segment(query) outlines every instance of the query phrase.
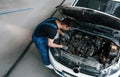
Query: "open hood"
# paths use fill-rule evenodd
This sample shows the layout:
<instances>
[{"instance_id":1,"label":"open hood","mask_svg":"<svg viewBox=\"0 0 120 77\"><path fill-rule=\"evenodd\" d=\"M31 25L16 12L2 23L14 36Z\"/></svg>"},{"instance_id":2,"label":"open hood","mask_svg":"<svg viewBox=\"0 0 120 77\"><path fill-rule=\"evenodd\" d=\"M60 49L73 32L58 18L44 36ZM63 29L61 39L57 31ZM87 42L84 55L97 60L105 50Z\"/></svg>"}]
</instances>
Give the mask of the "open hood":
<instances>
[{"instance_id":1,"label":"open hood","mask_svg":"<svg viewBox=\"0 0 120 77\"><path fill-rule=\"evenodd\" d=\"M63 13L63 14L74 18L80 21L86 22L90 23L97 24L105 26L118 30L120 30L120 18L113 16L103 12L88 8L82 7L72 6L68 7L70 6L64 7L65 6L60 6L58 7L57 7L59 11Z\"/></svg>"},{"instance_id":2,"label":"open hood","mask_svg":"<svg viewBox=\"0 0 120 77\"><path fill-rule=\"evenodd\" d=\"M120 67L120 43L119 39L120 37L120 19L116 17L99 11L82 7L63 7L61 6L57 8L61 11L57 14L60 15L59 13L61 13L62 16L61 17L65 16L63 15L70 16L75 22L72 23L73 28L72 26L68 31L65 31L65 32L70 38L66 40L60 34L54 41L54 43L59 44L66 46L67 46L67 49L61 48L50 48L49 51L49 56L51 64L55 67L55 71L62 76L67 77L81 77L79 76L86 77L109 77L107 76L113 77L114 74L119 71ZM60 68L60 67L64 67L65 68Z\"/></svg>"}]
</instances>

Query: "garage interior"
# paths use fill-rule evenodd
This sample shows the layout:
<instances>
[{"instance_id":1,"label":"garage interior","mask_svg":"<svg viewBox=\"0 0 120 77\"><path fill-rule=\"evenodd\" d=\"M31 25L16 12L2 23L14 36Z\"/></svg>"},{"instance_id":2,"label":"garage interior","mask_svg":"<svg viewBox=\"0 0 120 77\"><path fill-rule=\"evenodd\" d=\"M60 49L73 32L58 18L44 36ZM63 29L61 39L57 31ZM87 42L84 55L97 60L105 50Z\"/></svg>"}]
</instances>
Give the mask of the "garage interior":
<instances>
[{"instance_id":1,"label":"garage interior","mask_svg":"<svg viewBox=\"0 0 120 77\"><path fill-rule=\"evenodd\" d=\"M0 3L0 43L0 77L60 77L54 71L47 68L44 65L40 55L37 49L33 43L31 39L31 37L32 33L37 25L45 19L52 16L56 13L56 6L63 5L67 6L72 6L76 4L76 6L79 6L91 8L109 13L115 15L119 17L120 15L120 14L117 13L117 14L111 12L112 9L106 8L105 1L107 0L1 0ZM93 3L96 2L96 5L91 5L91 3ZM110 6L108 5L107 5L108 7ZM118 4L119 5L120 7L120 4Z\"/></svg>"}]
</instances>

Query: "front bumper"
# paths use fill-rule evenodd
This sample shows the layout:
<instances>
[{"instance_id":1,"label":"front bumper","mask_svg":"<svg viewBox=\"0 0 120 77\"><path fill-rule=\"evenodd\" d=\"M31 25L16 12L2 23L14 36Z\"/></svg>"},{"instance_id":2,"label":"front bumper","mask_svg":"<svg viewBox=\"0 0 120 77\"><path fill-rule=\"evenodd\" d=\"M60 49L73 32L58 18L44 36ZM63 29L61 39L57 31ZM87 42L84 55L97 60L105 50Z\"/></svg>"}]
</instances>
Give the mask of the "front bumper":
<instances>
[{"instance_id":1,"label":"front bumper","mask_svg":"<svg viewBox=\"0 0 120 77\"><path fill-rule=\"evenodd\" d=\"M55 60L51 52L49 52L49 58L51 62L52 66L53 64L54 70L58 75L59 75L63 77L94 77L89 75L88 75L78 72L80 73L77 73L73 72L73 70L63 65Z\"/></svg>"},{"instance_id":2,"label":"front bumper","mask_svg":"<svg viewBox=\"0 0 120 77\"><path fill-rule=\"evenodd\" d=\"M51 62L52 66L53 64L54 70L55 72L62 77L95 77L93 76L79 72L80 73L75 73L73 70L73 69L67 67L55 60L55 59L50 51L49 52L49 58ZM118 71L110 75L109 74L106 76L99 76L101 77L120 77L120 68ZM110 70L109 69L109 71L110 71ZM110 76L108 76L108 75L109 75Z\"/></svg>"}]
</instances>

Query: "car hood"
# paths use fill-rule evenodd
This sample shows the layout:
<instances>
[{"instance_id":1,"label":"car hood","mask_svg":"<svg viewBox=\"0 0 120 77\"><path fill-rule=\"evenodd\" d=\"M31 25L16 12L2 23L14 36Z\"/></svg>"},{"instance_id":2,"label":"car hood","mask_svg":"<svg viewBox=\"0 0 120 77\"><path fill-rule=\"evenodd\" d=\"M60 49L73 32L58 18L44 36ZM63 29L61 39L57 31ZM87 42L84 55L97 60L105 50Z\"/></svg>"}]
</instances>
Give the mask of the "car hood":
<instances>
[{"instance_id":1,"label":"car hood","mask_svg":"<svg viewBox=\"0 0 120 77\"><path fill-rule=\"evenodd\" d=\"M83 7L71 6L66 6L68 7L64 6L59 6L57 7L59 11L63 13L63 14L74 18L80 21L82 21L90 23L97 24L105 26L118 30L120 30L120 18L116 17L106 13L92 9Z\"/></svg>"}]
</instances>

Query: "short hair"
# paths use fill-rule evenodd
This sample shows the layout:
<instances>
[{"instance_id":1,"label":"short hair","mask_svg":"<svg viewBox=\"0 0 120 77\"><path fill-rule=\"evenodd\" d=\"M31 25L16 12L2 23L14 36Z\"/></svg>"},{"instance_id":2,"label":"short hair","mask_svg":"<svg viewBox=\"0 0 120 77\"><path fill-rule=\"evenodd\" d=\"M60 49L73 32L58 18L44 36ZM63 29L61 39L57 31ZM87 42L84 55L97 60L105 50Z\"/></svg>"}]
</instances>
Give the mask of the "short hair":
<instances>
[{"instance_id":1,"label":"short hair","mask_svg":"<svg viewBox=\"0 0 120 77\"><path fill-rule=\"evenodd\" d=\"M62 25L66 25L67 27L71 27L72 23L72 19L70 17L66 17L62 19L61 22Z\"/></svg>"}]
</instances>

